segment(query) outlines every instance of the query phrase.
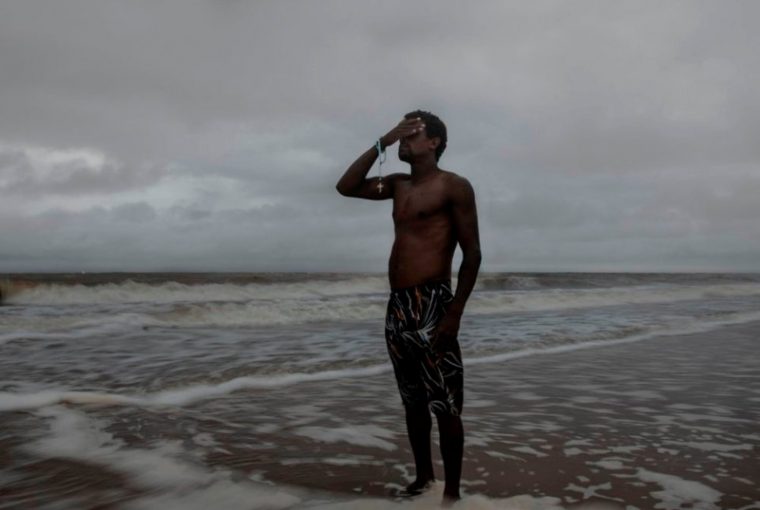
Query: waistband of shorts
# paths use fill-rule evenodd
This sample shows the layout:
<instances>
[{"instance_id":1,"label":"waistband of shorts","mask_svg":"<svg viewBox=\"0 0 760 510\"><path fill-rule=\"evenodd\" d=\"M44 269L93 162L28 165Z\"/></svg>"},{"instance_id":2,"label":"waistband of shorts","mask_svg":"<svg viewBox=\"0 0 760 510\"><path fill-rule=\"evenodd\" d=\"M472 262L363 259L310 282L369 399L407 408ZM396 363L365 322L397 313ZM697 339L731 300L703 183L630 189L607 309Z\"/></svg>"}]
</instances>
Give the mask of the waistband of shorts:
<instances>
[{"instance_id":1,"label":"waistband of shorts","mask_svg":"<svg viewBox=\"0 0 760 510\"><path fill-rule=\"evenodd\" d=\"M395 295L405 294L417 290L424 292L444 286L451 292L451 279L445 278L426 282L411 286L402 288L391 289L390 294Z\"/></svg>"}]
</instances>

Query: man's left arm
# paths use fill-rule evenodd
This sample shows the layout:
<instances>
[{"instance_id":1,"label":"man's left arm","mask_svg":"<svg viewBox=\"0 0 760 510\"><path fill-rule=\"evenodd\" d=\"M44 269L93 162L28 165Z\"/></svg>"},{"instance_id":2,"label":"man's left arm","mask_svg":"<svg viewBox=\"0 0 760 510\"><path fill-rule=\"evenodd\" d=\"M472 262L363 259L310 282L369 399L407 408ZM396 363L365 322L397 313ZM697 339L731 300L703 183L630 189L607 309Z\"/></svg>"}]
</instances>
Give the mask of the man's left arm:
<instances>
[{"instance_id":1,"label":"man's left arm","mask_svg":"<svg viewBox=\"0 0 760 510\"><path fill-rule=\"evenodd\" d=\"M442 342L445 350L446 340L455 339L458 333L459 325L466 303L474 287L481 262L481 256L477 215L474 191L468 180L457 176L452 191L451 201L453 224L456 237L463 254L463 258L459 269L457 286L453 300L447 307L445 315L436 332L436 343Z\"/></svg>"}]
</instances>

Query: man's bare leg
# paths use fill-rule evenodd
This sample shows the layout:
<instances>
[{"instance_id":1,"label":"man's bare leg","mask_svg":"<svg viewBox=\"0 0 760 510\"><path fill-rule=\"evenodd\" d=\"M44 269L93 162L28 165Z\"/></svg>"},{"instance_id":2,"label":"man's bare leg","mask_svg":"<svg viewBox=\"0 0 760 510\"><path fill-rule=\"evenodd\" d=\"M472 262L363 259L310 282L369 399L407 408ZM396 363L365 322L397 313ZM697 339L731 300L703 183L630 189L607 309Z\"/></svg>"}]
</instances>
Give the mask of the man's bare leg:
<instances>
[{"instance_id":1,"label":"man's bare leg","mask_svg":"<svg viewBox=\"0 0 760 510\"><path fill-rule=\"evenodd\" d=\"M419 406L405 406L407 430L415 461L416 471L416 480L406 487L406 491L411 494L418 493L425 489L427 485L435 479L431 455L431 436L432 420L427 405L423 404Z\"/></svg>"},{"instance_id":2,"label":"man's bare leg","mask_svg":"<svg viewBox=\"0 0 760 510\"><path fill-rule=\"evenodd\" d=\"M443 413L437 414L440 438L440 448L444 464L445 478L444 501L455 501L460 499L460 485L463 451L464 435L461 417Z\"/></svg>"}]
</instances>

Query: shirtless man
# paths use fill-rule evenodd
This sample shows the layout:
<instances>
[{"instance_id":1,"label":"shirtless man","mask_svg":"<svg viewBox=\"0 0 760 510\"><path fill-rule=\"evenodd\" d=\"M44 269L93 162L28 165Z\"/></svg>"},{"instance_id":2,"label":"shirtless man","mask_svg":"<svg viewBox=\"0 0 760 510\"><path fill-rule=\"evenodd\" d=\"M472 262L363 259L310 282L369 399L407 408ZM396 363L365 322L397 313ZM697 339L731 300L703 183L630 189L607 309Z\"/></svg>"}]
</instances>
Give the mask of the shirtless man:
<instances>
[{"instance_id":1,"label":"shirtless man","mask_svg":"<svg viewBox=\"0 0 760 510\"><path fill-rule=\"evenodd\" d=\"M461 353L457 339L460 321L466 302L474 286L481 260L474 190L466 179L437 166L447 141L445 125L433 114L420 110L407 114L403 120L379 140L382 150L400 140L398 158L411 165L411 174L395 173L382 178L366 176L378 156L376 146L367 150L348 168L335 187L344 196L376 200L393 199L393 215L395 238L389 261L389 275L391 290L386 319L385 336L406 415L407 430L416 463L416 480L405 489L409 495L418 494L428 488L434 479L430 440L432 424L430 411L437 416L445 475L444 502L459 500L464 433L461 420L463 376ZM452 294L450 285L452 260L457 243L462 249L463 259L459 269L456 293Z\"/></svg>"}]
</instances>

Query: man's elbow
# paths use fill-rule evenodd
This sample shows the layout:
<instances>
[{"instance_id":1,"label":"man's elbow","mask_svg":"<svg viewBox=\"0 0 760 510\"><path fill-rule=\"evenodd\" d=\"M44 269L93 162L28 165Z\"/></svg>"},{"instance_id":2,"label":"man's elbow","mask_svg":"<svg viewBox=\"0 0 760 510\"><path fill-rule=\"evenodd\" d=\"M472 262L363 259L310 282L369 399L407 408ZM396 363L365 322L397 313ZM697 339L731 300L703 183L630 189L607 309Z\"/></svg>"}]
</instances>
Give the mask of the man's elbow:
<instances>
[{"instance_id":1,"label":"man's elbow","mask_svg":"<svg viewBox=\"0 0 760 510\"><path fill-rule=\"evenodd\" d=\"M340 195L344 196L350 196L350 190L349 190L339 182L339 183L336 184L336 189Z\"/></svg>"}]
</instances>

